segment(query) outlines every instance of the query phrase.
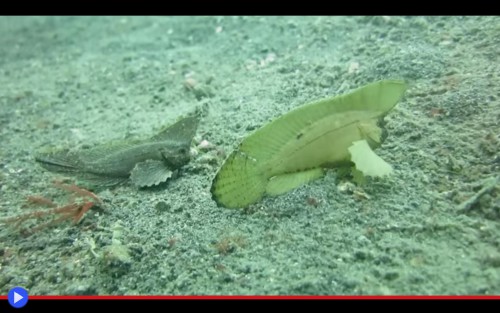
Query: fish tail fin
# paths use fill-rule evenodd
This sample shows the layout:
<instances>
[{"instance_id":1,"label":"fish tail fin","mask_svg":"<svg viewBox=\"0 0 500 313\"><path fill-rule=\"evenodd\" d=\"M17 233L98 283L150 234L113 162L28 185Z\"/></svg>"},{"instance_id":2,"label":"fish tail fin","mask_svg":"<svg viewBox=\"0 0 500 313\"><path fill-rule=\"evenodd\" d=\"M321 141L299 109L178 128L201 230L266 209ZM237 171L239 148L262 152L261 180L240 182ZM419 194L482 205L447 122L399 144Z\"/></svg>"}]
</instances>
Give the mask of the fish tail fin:
<instances>
[{"instance_id":1,"label":"fish tail fin","mask_svg":"<svg viewBox=\"0 0 500 313\"><path fill-rule=\"evenodd\" d=\"M35 161L39 163L43 167L48 170L53 172L72 173L80 172L82 164L78 157L72 153L68 150L63 150L58 152L50 153L40 153L35 156Z\"/></svg>"},{"instance_id":2,"label":"fish tail fin","mask_svg":"<svg viewBox=\"0 0 500 313\"><path fill-rule=\"evenodd\" d=\"M224 165L219 171L213 181L211 189L214 200L220 205L229 208L236 208L245 207L261 199L266 192L267 178L258 162L245 154L236 150L229 156Z\"/></svg>"}]
</instances>

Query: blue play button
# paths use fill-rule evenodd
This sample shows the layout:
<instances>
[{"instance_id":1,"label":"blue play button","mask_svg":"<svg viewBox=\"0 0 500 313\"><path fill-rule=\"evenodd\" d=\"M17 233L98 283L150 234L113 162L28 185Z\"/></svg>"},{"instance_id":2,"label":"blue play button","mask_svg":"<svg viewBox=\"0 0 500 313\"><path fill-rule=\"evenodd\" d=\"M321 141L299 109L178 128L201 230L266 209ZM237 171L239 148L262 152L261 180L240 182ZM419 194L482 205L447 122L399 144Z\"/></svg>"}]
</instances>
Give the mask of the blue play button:
<instances>
[{"instance_id":1,"label":"blue play button","mask_svg":"<svg viewBox=\"0 0 500 313\"><path fill-rule=\"evenodd\" d=\"M27 290L21 287L13 287L8 293L8 301L12 307L17 308L21 308L25 306L28 300L28 294Z\"/></svg>"}]
</instances>

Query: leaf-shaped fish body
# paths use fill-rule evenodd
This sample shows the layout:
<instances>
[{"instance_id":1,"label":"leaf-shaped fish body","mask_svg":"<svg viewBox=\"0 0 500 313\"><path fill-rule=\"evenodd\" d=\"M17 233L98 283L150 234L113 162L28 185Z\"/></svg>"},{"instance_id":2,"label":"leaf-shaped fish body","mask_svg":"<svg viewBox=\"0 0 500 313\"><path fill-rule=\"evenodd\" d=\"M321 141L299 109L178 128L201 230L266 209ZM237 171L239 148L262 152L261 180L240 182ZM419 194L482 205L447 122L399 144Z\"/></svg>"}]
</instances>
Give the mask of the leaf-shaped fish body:
<instances>
[{"instance_id":1,"label":"leaf-shaped fish body","mask_svg":"<svg viewBox=\"0 0 500 313\"><path fill-rule=\"evenodd\" d=\"M220 205L232 208L245 207L259 200L266 194L279 194L310 180L320 177L322 173L321 168L335 166L350 161L348 148L353 142L364 139L374 148L378 147L383 140L383 133L378 124L383 117L397 104L406 89L406 83L396 80L383 80L359 88L350 93L306 104L285 114L259 129L243 140L239 146L228 158L214 179L211 190L213 197Z\"/></svg>"}]
</instances>

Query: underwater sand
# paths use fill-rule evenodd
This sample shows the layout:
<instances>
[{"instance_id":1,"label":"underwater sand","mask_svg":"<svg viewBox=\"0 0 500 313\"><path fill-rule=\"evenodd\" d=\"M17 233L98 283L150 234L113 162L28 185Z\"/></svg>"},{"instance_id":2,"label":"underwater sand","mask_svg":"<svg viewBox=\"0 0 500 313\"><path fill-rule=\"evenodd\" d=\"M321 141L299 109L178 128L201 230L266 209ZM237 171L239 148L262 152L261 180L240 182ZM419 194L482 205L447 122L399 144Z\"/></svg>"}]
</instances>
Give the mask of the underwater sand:
<instances>
[{"instance_id":1,"label":"underwater sand","mask_svg":"<svg viewBox=\"0 0 500 313\"><path fill-rule=\"evenodd\" d=\"M26 198L35 194L64 202L64 193L51 183L64 176L46 171L34 162L33 153L48 147L77 148L119 139L148 137L200 106L207 110L196 135L194 146L207 139L214 147L200 152L177 177L157 187L139 190L130 184L96 191L106 206L91 209L79 224L64 222L26 236L11 223L0 224L0 295L19 284L35 295L241 294L258 295L459 294L500 294L500 202L499 198L500 40L500 17L390 17L0 17L0 219L40 209L26 206ZM326 177L274 198L266 198L243 211L218 207L209 194L212 180L225 158L245 136L283 113L312 100L343 93L378 79L405 79L410 87L402 101L385 117L388 138L376 152L394 167L393 176L357 186L338 170L328 170ZM39 220L24 221L20 228L35 228Z\"/></svg>"}]
</instances>

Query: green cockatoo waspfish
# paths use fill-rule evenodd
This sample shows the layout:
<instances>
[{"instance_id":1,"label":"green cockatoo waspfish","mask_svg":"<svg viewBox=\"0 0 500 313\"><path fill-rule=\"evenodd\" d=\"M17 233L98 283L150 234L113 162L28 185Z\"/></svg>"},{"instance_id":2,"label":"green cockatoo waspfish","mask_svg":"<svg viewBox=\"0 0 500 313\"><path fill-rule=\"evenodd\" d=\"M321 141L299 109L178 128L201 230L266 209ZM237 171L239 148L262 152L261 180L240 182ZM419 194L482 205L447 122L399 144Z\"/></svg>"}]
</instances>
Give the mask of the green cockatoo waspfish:
<instances>
[{"instance_id":1,"label":"green cockatoo waspfish","mask_svg":"<svg viewBox=\"0 0 500 313\"><path fill-rule=\"evenodd\" d=\"M392 167L373 153L372 149L379 147L385 138L381 123L384 117L397 103L402 97L407 87L404 81L397 80L381 80L357 89L349 93L305 104L279 117L256 131L244 139L237 148L232 152L216 175L211 188L213 198L219 205L230 208L243 208L260 200L266 195L278 195L291 190L303 184L323 176L325 168L355 163L356 169L366 175L383 176L391 173Z\"/></svg>"}]
</instances>

